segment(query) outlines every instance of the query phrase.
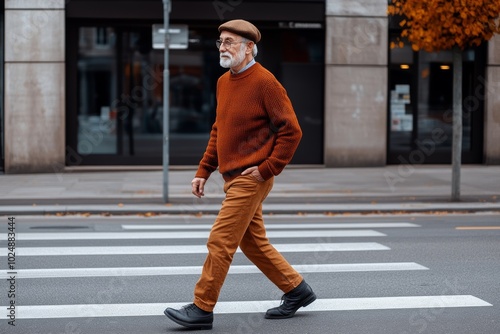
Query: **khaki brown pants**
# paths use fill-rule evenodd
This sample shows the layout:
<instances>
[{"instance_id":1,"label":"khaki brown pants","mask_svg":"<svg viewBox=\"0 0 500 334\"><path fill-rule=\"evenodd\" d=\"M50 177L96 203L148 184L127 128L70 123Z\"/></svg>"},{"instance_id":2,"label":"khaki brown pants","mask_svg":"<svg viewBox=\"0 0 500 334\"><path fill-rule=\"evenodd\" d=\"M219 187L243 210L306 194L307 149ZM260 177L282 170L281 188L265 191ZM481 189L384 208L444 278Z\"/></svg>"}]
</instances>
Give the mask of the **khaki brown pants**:
<instances>
[{"instance_id":1,"label":"khaki brown pants","mask_svg":"<svg viewBox=\"0 0 500 334\"><path fill-rule=\"evenodd\" d=\"M300 284L303 278L268 241L262 215L262 203L270 191L273 185L273 178L263 182L259 182L252 175L244 175L225 183L224 190L226 197L212 228L207 244L208 252L201 275L195 287L194 296L194 303L200 308L206 311L213 311L234 255L239 245L243 253L285 294Z\"/></svg>"}]
</instances>

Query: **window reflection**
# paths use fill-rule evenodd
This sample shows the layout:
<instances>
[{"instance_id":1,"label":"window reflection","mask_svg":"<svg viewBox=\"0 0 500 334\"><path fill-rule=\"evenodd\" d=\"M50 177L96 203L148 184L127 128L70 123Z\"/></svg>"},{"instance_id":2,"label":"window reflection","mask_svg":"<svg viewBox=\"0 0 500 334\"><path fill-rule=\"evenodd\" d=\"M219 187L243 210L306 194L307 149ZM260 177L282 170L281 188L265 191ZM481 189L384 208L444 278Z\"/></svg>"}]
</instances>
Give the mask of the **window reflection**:
<instances>
[{"instance_id":1,"label":"window reflection","mask_svg":"<svg viewBox=\"0 0 500 334\"><path fill-rule=\"evenodd\" d=\"M80 27L79 31L78 74L78 132L77 147L78 153L83 155L109 153L116 153L116 110L111 110L111 103L117 97L113 88L116 84L116 77L115 73L116 63L115 45L116 39L115 31L111 28Z\"/></svg>"},{"instance_id":2,"label":"window reflection","mask_svg":"<svg viewBox=\"0 0 500 334\"><path fill-rule=\"evenodd\" d=\"M390 102L389 106L390 128L390 136L389 141L391 150L396 150L400 151L407 150L411 147L413 126L413 104L414 102L412 72L414 68L414 55L412 49L407 42L403 48L393 48L390 53L391 59L391 63L389 73L389 82ZM393 35L390 42L397 44L397 36Z\"/></svg>"},{"instance_id":3,"label":"window reflection","mask_svg":"<svg viewBox=\"0 0 500 334\"><path fill-rule=\"evenodd\" d=\"M149 156L162 157L163 110L163 50L152 49L151 29L142 28L122 30L110 27L81 27L79 31L78 76L78 153L83 155L96 154L113 154L133 156ZM203 47L199 48L200 39L192 48L200 50L170 50L170 85L169 128L173 141L179 136L202 134L207 135L210 129L210 115L213 111L212 96L204 91L213 88L203 83L210 79L204 72L203 64L205 56Z\"/></svg>"},{"instance_id":4,"label":"window reflection","mask_svg":"<svg viewBox=\"0 0 500 334\"><path fill-rule=\"evenodd\" d=\"M170 95L171 93L170 106L171 120L170 129L172 133L202 133L210 131L209 113L211 108L209 100L204 99L203 88L203 54L200 52L179 51L172 53L170 71Z\"/></svg>"},{"instance_id":5,"label":"window reflection","mask_svg":"<svg viewBox=\"0 0 500 334\"><path fill-rule=\"evenodd\" d=\"M453 74L452 70L442 70L440 66L451 66L452 60L452 51L443 51L435 53L420 52L419 56L418 79L418 131L417 136L419 141L430 141L435 142L436 147L451 148L452 128L453 82ZM438 131L441 134L438 142L433 138Z\"/></svg>"}]
</instances>

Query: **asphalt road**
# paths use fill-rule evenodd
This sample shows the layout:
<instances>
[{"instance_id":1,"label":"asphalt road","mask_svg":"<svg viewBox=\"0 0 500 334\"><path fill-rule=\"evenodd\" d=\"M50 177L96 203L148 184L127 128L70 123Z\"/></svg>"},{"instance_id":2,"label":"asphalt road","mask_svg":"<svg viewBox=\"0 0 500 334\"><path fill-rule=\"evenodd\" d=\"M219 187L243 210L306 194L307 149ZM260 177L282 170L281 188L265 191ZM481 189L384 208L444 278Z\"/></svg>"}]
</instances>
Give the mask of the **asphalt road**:
<instances>
[{"instance_id":1,"label":"asphalt road","mask_svg":"<svg viewBox=\"0 0 500 334\"><path fill-rule=\"evenodd\" d=\"M232 269L225 282L216 310L213 333L271 333L408 334L412 333L453 334L469 333L500 334L500 214L484 214L466 215L423 215L335 216L313 215L265 217L269 235L273 243L302 274L316 292L318 300L288 320L265 320L263 315L268 307L279 305L281 294L241 253L236 253ZM67 216L20 216L15 219L15 259L8 260L8 217L0 217L0 249L2 256L0 263L0 306L0 333L47 334L76 333L190 333L169 320L162 313L166 306L180 306L190 302L205 254L204 246L213 216L173 216L141 217ZM8 314L15 315L15 327L9 324ZM6 308L12 301L16 307L13 313Z\"/></svg>"}]
</instances>

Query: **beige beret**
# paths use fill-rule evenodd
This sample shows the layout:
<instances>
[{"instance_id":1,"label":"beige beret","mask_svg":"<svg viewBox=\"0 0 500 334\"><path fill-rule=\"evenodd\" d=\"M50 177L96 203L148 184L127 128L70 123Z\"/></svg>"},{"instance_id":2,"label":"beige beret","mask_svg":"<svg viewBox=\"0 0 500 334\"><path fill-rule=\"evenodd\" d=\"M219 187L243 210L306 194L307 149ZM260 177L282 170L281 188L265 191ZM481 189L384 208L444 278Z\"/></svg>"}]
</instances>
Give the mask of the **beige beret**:
<instances>
[{"instance_id":1,"label":"beige beret","mask_svg":"<svg viewBox=\"0 0 500 334\"><path fill-rule=\"evenodd\" d=\"M236 34L246 38L256 43L260 41L261 37L260 31L251 23L247 21L240 19L235 19L237 20L232 20L225 23L219 26L218 31L220 32L224 31L228 31Z\"/></svg>"}]
</instances>

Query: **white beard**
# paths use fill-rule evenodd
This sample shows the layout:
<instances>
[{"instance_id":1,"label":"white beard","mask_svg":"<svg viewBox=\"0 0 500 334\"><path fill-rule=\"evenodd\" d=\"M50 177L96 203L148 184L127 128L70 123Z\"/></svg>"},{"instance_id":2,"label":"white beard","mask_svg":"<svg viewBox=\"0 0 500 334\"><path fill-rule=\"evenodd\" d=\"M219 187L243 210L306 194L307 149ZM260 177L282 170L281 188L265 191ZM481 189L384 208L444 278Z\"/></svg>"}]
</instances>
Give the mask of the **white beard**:
<instances>
[{"instance_id":1,"label":"white beard","mask_svg":"<svg viewBox=\"0 0 500 334\"><path fill-rule=\"evenodd\" d=\"M241 64L245 57L244 48L242 48L234 57L228 52L224 52L220 54L220 66L224 68L231 68L239 66Z\"/></svg>"},{"instance_id":2,"label":"white beard","mask_svg":"<svg viewBox=\"0 0 500 334\"><path fill-rule=\"evenodd\" d=\"M228 68L232 67L233 58L228 54L228 57L230 58L222 57L222 55L221 53L220 60L220 66L224 68Z\"/></svg>"}]
</instances>

